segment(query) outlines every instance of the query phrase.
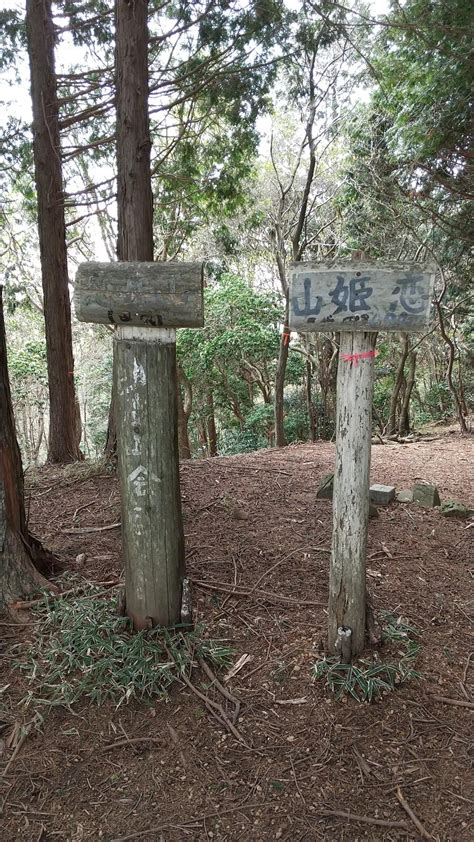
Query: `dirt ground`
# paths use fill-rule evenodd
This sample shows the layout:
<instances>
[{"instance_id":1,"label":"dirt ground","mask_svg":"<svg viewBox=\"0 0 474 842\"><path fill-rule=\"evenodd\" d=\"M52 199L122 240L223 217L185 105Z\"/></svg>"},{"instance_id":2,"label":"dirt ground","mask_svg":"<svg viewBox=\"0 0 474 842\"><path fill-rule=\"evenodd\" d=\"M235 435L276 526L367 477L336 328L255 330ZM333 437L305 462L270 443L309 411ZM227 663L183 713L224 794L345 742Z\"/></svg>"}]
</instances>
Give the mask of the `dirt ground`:
<instances>
[{"instance_id":1,"label":"dirt ground","mask_svg":"<svg viewBox=\"0 0 474 842\"><path fill-rule=\"evenodd\" d=\"M238 456L187 462L182 467L187 566L192 581L196 620L204 622L208 636L225 640L234 651L234 663L245 654L250 659L225 686L242 705L236 724L240 740L222 727L187 686L174 687L168 701L133 702L122 707L76 704L72 711L53 709L41 730L30 732L13 757L4 742L0 781L2 839L32 842L141 839L147 842L249 842L335 840L342 842L431 839L443 842L473 840L473 735L474 669L472 561L472 521L443 518L438 511L394 502L369 524L368 586L376 614L385 609L407 618L418 630L422 648L416 664L423 680L410 682L373 704L334 700L322 682L313 682L312 669L326 635L329 550L331 539L331 502L314 499L318 482L333 466L334 446L326 442ZM115 581L121 578L120 529L86 533L66 531L115 524L120 518L116 477L103 472L92 474L87 464L72 472L43 468L30 486L30 528L63 559L67 567L97 582ZM450 435L431 441L373 446L372 480L405 489L419 479L436 482L442 499L454 498L474 507L474 441ZM29 632L4 624L4 698L6 704L4 740L16 722L26 722L29 713L16 703L24 692L22 677L9 670L11 646ZM125 735L121 746L109 750L117 735ZM155 742L130 742L148 736ZM413 815L401 806L400 794Z\"/></svg>"}]
</instances>

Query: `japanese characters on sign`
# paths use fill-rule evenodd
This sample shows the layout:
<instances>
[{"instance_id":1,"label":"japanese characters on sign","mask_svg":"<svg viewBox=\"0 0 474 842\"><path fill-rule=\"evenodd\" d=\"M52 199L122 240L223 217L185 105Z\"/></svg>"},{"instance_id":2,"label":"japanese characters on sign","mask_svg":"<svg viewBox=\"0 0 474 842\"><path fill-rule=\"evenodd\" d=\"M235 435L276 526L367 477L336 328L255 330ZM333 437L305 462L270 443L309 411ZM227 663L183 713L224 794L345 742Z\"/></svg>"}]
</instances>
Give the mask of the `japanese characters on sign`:
<instances>
[{"instance_id":1,"label":"japanese characters on sign","mask_svg":"<svg viewBox=\"0 0 474 842\"><path fill-rule=\"evenodd\" d=\"M425 328L429 320L434 277L434 272L420 264L401 265L357 263L343 264L295 263L290 268L290 329L303 332L352 331L356 330L371 331L394 331L413 332Z\"/></svg>"}]
</instances>

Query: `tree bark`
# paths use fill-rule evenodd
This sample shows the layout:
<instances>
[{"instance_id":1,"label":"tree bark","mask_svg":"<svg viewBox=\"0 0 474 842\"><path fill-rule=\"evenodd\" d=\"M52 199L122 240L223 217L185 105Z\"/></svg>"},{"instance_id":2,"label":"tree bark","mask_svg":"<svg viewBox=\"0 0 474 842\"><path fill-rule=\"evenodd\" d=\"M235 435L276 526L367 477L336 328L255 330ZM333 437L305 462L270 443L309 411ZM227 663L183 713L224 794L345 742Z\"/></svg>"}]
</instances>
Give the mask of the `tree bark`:
<instances>
[{"instance_id":1,"label":"tree bark","mask_svg":"<svg viewBox=\"0 0 474 842\"><path fill-rule=\"evenodd\" d=\"M405 386L405 391L399 417L398 428L401 435L407 435L410 431L411 427L410 420L410 402L415 382L416 362L416 354L414 351L410 351L408 359L409 363L408 375Z\"/></svg>"},{"instance_id":2,"label":"tree bark","mask_svg":"<svg viewBox=\"0 0 474 842\"><path fill-rule=\"evenodd\" d=\"M317 417L316 408L313 401L312 394L312 364L310 360L306 360L306 399L309 423L310 441L314 443L317 438Z\"/></svg>"},{"instance_id":3,"label":"tree bark","mask_svg":"<svg viewBox=\"0 0 474 842\"><path fill-rule=\"evenodd\" d=\"M0 285L0 611L15 599L30 593L47 584L42 575L53 571L55 559L28 531L25 514L23 473L20 452L16 437L7 364L5 330L2 301L2 288Z\"/></svg>"},{"instance_id":4,"label":"tree bark","mask_svg":"<svg viewBox=\"0 0 474 842\"><path fill-rule=\"evenodd\" d=\"M77 424L72 343L71 314L68 283L66 236L59 126L59 113L55 69L54 42L55 38L52 15L51 0L26 0L26 20L30 71L33 118L33 150L37 198L38 224L44 307L50 410L48 460L57 463L71 462L82 458L80 450L80 429Z\"/></svg>"},{"instance_id":5,"label":"tree bark","mask_svg":"<svg viewBox=\"0 0 474 842\"><path fill-rule=\"evenodd\" d=\"M115 80L116 87L117 179L118 230L117 245L117 256L119 261L153 261L154 255L153 228L153 201L151 185L150 153L151 147L148 107L148 0L115 0L116 39ZM115 456L117 448L117 427L115 413L116 401L114 376L113 382L105 452L109 459ZM114 369L117 362L114 355Z\"/></svg>"},{"instance_id":6,"label":"tree bark","mask_svg":"<svg viewBox=\"0 0 474 842\"><path fill-rule=\"evenodd\" d=\"M117 150L118 259L122 261L153 261L154 252L153 241L153 202L151 184L150 155L151 146L148 109L148 0L116 0L116 74Z\"/></svg>"},{"instance_id":7,"label":"tree bark","mask_svg":"<svg viewBox=\"0 0 474 842\"><path fill-rule=\"evenodd\" d=\"M389 411L389 419L384 433L388 435L393 435L398 432L397 417L397 408L404 377L404 368L409 352L409 339L408 334L403 334L403 347L397 371L394 388L391 397Z\"/></svg>"},{"instance_id":8,"label":"tree bark","mask_svg":"<svg viewBox=\"0 0 474 842\"><path fill-rule=\"evenodd\" d=\"M214 457L218 455L217 440L217 436L215 420L214 404L212 391L208 390L206 395L207 413L207 435L209 456Z\"/></svg>"},{"instance_id":9,"label":"tree bark","mask_svg":"<svg viewBox=\"0 0 474 842\"><path fill-rule=\"evenodd\" d=\"M178 378L178 429L179 451L181 459L190 459L192 454L189 438L188 427L189 419L192 408L192 387L189 379L179 362L177 366ZM183 387L184 395L184 400L181 392L181 386Z\"/></svg>"},{"instance_id":10,"label":"tree bark","mask_svg":"<svg viewBox=\"0 0 474 842\"><path fill-rule=\"evenodd\" d=\"M465 435L469 433L466 420L463 413L463 408L456 388L453 379L453 372L456 350L454 343L446 332L440 301L438 299L435 303L442 337L448 348L448 363L446 373L446 379L455 403L461 433Z\"/></svg>"},{"instance_id":11,"label":"tree bark","mask_svg":"<svg viewBox=\"0 0 474 842\"><path fill-rule=\"evenodd\" d=\"M289 306L288 289L286 292L285 315L282 334L280 340L280 345L275 378L275 393L274 397L275 407L275 443L276 447L284 447L286 443L284 431L284 388L286 371L289 349L290 334L289 325Z\"/></svg>"}]
</instances>

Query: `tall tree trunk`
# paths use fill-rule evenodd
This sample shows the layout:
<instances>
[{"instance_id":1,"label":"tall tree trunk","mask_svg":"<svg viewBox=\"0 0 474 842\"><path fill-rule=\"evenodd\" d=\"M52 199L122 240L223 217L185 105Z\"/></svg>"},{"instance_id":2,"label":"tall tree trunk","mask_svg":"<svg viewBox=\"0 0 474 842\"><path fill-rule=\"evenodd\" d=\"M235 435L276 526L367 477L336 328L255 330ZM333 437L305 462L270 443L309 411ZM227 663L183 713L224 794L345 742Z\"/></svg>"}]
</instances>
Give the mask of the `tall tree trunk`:
<instances>
[{"instance_id":1,"label":"tall tree trunk","mask_svg":"<svg viewBox=\"0 0 474 842\"><path fill-rule=\"evenodd\" d=\"M284 388L286 371L289 349L290 334L289 325L289 299L287 290L286 294L285 315L282 334L280 340L280 345L275 380L275 393L274 397L275 407L275 443L276 447L282 447L286 445L284 430Z\"/></svg>"},{"instance_id":2,"label":"tall tree trunk","mask_svg":"<svg viewBox=\"0 0 474 842\"><path fill-rule=\"evenodd\" d=\"M188 430L188 423L192 408L192 388L191 383L180 364L177 365L178 378L178 429L179 451L181 459L191 459L191 449ZM181 385L183 386L184 396L184 401L181 392Z\"/></svg>"},{"instance_id":3,"label":"tall tree trunk","mask_svg":"<svg viewBox=\"0 0 474 842\"><path fill-rule=\"evenodd\" d=\"M150 155L151 146L148 110L148 0L116 0L116 69L117 151L118 259L122 261L153 261L153 202L151 184Z\"/></svg>"},{"instance_id":4,"label":"tall tree trunk","mask_svg":"<svg viewBox=\"0 0 474 842\"><path fill-rule=\"evenodd\" d=\"M54 35L51 0L26 0L26 17L33 116L33 149L37 198L38 226L43 291L50 409L48 460L57 463L66 463L80 459L80 431L77 424L72 343L71 314L68 284L67 258L62 171L60 152L59 113L55 72Z\"/></svg>"},{"instance_id":5,"label":"tall tree trunk","mask_svg":"<svg viewBox=\"0 0 474 842\"><path fill-rule=\"evenodd\" d=\"M212 391L208 390L206 395L207 411L207 430L208 448L209 456L214 457L218 455L216 426L215 421L215 416L213 396Z\"/></svg>"},{"instance_id":6,"label":"tall tree trunk","mask_svg":"<svg viewBox=\"0 0 474 842\"><path fill-rule=\"evenodd\" d=\"M398 401L404 378L404 368L409 352L409 339L408 334L403 334L403 347L397 370L394 388L391 397L389 411L389 417L385 432L387 435L395 435L397 432L397 411Z\"/></svg>"},{"instance_id":7,"label":"tall tree trunk","mask_svg":"<svg viewBox=\"0 0 474 842\"><path fill-rule=\"evenodd\" d=\"M312 364L310 360L306 360L306 397L308 416L309 421L310 441L314 443L317 438L317 419L316 408L313 401L312 394Z\"/></svg>"},{"instance_id":8,"label":"tall tree trunk","mask_svg":"<svg viewBox=\"0 0 474 842\"><path fill-rule=\"evenodd\" d=\"M464 435L469 432L466 420L463 413L463 409L453 378L453 372L456 350L454 343L446 332L440 301L435 302L442 337L448 348L448 363L446 373L446 379L453 398L457 413L461 433Z\"/></svg>"},{"instance_id":9,"label":"tall tree trunk","mask_svg":"<svg viewBox=\"0 0 474 842\"><path fill-rule=\"evenodd\" d=\"M150 153L151 147L148 108L148 0L116 0L115 7L116 35L116 55L115 59L116 77L117 189L118 223L117 256L120 261L153 261L154 254L153 231L153 201L151 185ZM105 453L110 459L116 451L117 441L115 410L115 377L113 383Z\"/></svg>"},{"instance_id":10,"label":"tall tree trunk","mask_svg":"<svg viewBox=\"0 0 474 842\"><path fill-rule=\"evenodd\" d=\"M16 437L7 364L5 330L2 301L2 288L0 285L0 610L17 598L48 584L42 575L53 570L55 559L28 531L25 514L23 476L20 452Z\"/></svg>"},{"instance_id":11,"label":"tall tree trunk","mask_svg":"<svg viewBox=\"0 0 474 842\"><path fill-rule=\"evenodd\" d=\"M409 363L408 375L405 386L404 396L399 418L398 427L399 430L402 435L407 435L410 431L411 427L410 422L410 412L409 412L411 396L413 391L415 381L416 361L416 354L414 351L410 351L408 359Z\"/></svg>"}]
</instances>

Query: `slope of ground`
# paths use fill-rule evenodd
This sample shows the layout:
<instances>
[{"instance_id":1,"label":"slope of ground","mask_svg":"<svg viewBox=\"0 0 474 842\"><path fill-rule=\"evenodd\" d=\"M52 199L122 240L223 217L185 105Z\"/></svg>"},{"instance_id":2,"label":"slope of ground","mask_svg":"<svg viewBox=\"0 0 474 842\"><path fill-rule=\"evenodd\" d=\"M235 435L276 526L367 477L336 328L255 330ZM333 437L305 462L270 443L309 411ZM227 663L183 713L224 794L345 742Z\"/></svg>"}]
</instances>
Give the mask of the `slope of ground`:
<instances>
[{"instance_id":1,"label":"slope of ground","mask_svg":"<svg viewBox=\"0 0 474 842\"><path fill-rule=\"evenodd\" d=\"M369 522L368 585L376 614L385 608L408 619L418 630L422 648L416 665L422 676L371 705L348 699L336 702L321 682L313 683L312 670L325 636L332 503L314 499L318 482L332 467L335 449L327 442L182 464L182 476L188 573L192 579L196 620L204 622L208 636L225 640L234 652L234 661L247 654L248 661L225 686L242 705L236 725L241 740L219 725L188 686L173 690L168 702L156 701L119 707L78 704L71 710L53 709L40 730L31 730L13 759L6 749L2 787L3 839L29 842L142 839L147 842L311 840L414 840L422 837L397 797L398 788L431 839L441 842L472 840L472 713L474 670L472 631L472 530L469 522L444 519L437 511L394 503ZM70 472L45 467L31 489L30 518L31 528L62 557L67 567L98 583L119 581L121 572L118 492L115 477L82 467ZM373 446L372 480L405 488L420 478L437 483L442 499L455 498L474 507L473 440L450 436L435 441ZM1 683L8 684L5 720L26 723L32 714L16 703L26 693L22 678L11 671ZM29 632L7 625L6 667L13 649ZM123 735L123 744L111 751L109 742ZM106 526L113 527L96 533L79 530ZM206 678L197 672L194 681L199 687ZM132 742L150 736L155 742Z\"/></svg>"}]
</instances>

